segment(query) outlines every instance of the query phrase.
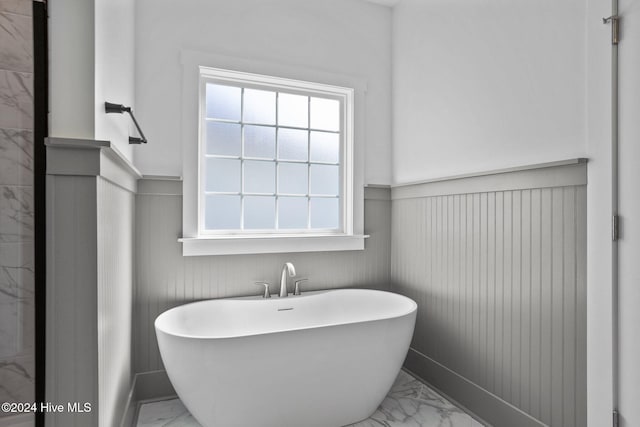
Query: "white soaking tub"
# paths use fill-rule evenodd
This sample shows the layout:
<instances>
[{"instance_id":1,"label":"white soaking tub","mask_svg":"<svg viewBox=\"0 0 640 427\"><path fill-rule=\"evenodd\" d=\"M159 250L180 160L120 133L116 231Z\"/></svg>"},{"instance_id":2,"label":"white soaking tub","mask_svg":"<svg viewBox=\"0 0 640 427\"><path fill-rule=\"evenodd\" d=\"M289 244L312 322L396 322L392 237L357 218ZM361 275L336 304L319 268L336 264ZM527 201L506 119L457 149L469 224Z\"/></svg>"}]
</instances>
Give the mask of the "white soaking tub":
<instances>
[{"instance_id":1,"label":"white soaking tub","mask_svg":"<svg viewBox=\"0 0 640 427\"><path fill-rule=\"evenodd\" d=\"M359 421L370 416L385 397L400 369L407 352L414 329L417 304L409 298L389 292L358 289L343 289L305 293L299 296L264 299L260 297L209 300L187 304L165 311L154 322L162 359L169 377L179 397L195 418L205 427L338 427Z\"/></svg>"}]
</instances>

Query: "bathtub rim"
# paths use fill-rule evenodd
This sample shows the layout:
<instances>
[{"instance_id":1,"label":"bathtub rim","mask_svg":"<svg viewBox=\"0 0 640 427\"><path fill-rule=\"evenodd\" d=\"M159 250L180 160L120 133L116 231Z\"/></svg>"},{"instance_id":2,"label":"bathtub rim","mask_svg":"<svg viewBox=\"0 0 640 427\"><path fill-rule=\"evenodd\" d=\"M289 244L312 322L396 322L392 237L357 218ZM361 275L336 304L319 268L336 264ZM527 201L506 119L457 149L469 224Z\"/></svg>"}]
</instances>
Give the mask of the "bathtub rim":
<instances>
[{"instance_id":1,"label":"bathtub rim","mask_svg":"<svg viewBox=\"0 0 640 427\"><path fill-rule=\"evenodd\" d=\"M226 340L264 336L268 335L307 330L313 330L340 326L343 325L353 325L395 319L399 319L408 316L417 314L417 303L412 299L404 295L388 291L371 289L351 288L340 288L338 289L329 289L305 292L302 296L312 296L315 294L320 294L338 291L351 290L390 294L396 297L401 297L409 302L410 309L399 314L378 317L369 319L345 322L338 322L328 323L316 326L298 327L255 333L238 334L229 336L209 336L193 335L170 332L158 326L159 319L168 313L174 310L183 309L188 306L205 302L221 300L252 300L259 301L263 299L261 296L249 296L198 300L173 307L159 314L154 321L154 327L156 334L161 333L174 337L187 339L206 340ZM299 296L288 295L292 298L298 298Z\"/></svg>"}]
</instances>

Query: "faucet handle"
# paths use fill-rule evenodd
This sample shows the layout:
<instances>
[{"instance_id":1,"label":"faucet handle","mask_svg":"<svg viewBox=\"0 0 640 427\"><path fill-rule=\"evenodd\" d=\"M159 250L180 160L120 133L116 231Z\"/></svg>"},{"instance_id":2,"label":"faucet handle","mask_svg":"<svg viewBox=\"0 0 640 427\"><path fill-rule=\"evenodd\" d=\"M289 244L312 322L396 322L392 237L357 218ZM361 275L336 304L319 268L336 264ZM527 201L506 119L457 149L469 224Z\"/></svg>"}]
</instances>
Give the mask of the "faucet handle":
<instances>
[{"instance_id":1,"label":"faucet handle","mask_svg":"<svg viewBox=\"0 0 640 427\"><path fill-rule=\"evenodd\" d=\"M300 287L300 283L304 282L308 282L308 278L304 278L295 281L294 295L301 295Z\"/></svg>"},{"instance_id":2,"label":"faucet handle","mask_svg":"<svg viewBox=\"0 0 640 427\"><path fill-rule=\"evenodd\" d=\"M264 287L263 299L264 298L271 298L271 295L269 289L270 284L266 282L259 281L254 283L256 284L254 285L263 285Z\"/></svg>"}]
</instances>

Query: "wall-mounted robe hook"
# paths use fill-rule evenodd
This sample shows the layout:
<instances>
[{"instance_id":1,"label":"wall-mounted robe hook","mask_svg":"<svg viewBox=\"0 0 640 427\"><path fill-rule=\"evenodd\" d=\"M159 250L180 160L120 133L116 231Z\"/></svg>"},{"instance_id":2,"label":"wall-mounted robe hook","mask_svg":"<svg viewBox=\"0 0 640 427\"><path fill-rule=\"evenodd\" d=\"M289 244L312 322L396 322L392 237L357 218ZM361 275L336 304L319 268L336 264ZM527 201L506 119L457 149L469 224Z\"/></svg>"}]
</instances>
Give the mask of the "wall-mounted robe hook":
<instances>
[{"instance_id":1,"label":"wall-mounted robe hook","mask_svg":"<svg viewBox=\"0 0 640 427\"><path fill-rule=\"evenodd\" d=\"M105 102L105 113L117 113L121 114L125 112L129 114L133 121L141 138L133 137L129 136L129 144L136 144L147 143L147 140L139 125L132 112L131 107L127 107L121 104L116 104L108 102Z\"/></svg>"}]
</instances>

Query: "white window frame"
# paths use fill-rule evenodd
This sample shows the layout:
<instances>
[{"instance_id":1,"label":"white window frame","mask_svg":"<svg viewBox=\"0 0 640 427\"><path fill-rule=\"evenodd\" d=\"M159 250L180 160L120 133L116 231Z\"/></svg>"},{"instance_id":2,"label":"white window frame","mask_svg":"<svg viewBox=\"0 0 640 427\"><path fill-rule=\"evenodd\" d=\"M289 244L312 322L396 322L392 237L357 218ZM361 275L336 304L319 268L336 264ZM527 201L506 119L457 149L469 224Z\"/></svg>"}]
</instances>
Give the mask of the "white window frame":
<instances>
[{"instance_id":1,"label":"white window frame","mask_svg":"<svg viewBox=\"0 0 640 427\"><path fill-rule=\"evenodd\" d=\"M198 236L251 235L269 235L273 237L294 235L305 236L337 235L352 234L353 200L353 107L354 89L289 79L200 66L199 96L200 100L199 168L198 197ZM251 88L283 93L297 94L338 100L341 106L340 129L340 154L339 159L340 181L341 185L339 197L340 213L338 229L327 230L315 229L299 229L289 230L283 229L262 231L258 230L209 230L204 226L205 218L204 188L206 160L204 153L206 144L205 137L206 115L206 83L211 83L246 88Z\"/></svg>"},{"instance_id":2,"label":"white window frame","mask_svg":"<svg viewBox=\"0 0 640 427\"><path fill-rule=\"evenodd\" d=\"M183 236L179 239L183 247L183 256L205 255L359 250L364 250L364 207L363 163L361 146L362 128L365 113L354 106L364 104L365 85L358 79L296 67L253 60L189 51L182 51L183 77L182 99L183 187ZM201 156L201 122L204 109L202 93L204 82L212 78L223 84L225 80L238 86L256 84L273 86L275 90L288 88L287 92L328 93L344 99L342 132L344 140L341 145L341 205L342 209L341 230L337 231L299 230L295 232L250 232L205 231L200 219L204 210L200 202Z\"/></svg>"}]
</instances>

